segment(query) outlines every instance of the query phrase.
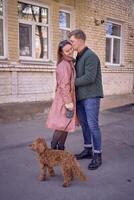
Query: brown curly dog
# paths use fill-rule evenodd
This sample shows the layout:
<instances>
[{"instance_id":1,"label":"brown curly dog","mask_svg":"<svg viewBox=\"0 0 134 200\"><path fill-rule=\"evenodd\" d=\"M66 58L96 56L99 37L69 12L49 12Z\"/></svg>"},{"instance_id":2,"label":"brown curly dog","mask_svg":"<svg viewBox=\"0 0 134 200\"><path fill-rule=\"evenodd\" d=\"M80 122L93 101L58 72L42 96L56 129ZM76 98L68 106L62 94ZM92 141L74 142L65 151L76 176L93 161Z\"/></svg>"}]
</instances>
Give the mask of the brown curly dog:
<instances>
[{"instance_id":1,"label":"brown curly dog","mask_svg":"<svg viewBox=\"0 0 134 200\"><path fill-rule=\"evenodd\" d=\"M37 153L40 164L40 168L41 172L39 178L40 181L44 181L46 178L47 168L50 175L51 176L55 176L55 173L53 167L59 165L60 165L63 174L64 180L63 187L68 187L73 179L74 177L78 177L81 181L85 181L86 179L86 177L81 170L80 166L78 162L75 157L71 153L61 150L53 150L48 148L44 138L37 138L30 146L31 150L38 152Z\"/></svg>"}]
</instances>

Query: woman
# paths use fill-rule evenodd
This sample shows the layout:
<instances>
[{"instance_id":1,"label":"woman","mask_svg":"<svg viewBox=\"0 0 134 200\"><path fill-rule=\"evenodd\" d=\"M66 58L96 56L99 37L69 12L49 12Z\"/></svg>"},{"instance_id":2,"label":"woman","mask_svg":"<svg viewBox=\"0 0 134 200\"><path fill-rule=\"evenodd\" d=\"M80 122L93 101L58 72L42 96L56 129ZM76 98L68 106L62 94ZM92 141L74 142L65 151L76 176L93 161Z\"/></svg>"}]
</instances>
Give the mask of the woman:
<instances>
[{"instance_id":1,"label":"woman","mask_svg":"<svg viewBox=\"0 0 134 200\"><path fill-rule=\"evenodd\" d=\"M73 63L73 50L72 46L70 42L66 40L59 42L59 44L57 54L58 61L57 62L56 77L56 81L57 85L56 86L55 97L49 112L46 124L47 124L47 127L55 130L52 139L51 144L51 148L53 149L57 149L64 150L64 147L68 132L72 132L75 130L76 122L76 107L75 90L75 86L74 82L75 78L75 71ZM73 111L73 116L71 119L67 118L66 114L67 110L72 111Z\"/></svg>"}]
</instances>

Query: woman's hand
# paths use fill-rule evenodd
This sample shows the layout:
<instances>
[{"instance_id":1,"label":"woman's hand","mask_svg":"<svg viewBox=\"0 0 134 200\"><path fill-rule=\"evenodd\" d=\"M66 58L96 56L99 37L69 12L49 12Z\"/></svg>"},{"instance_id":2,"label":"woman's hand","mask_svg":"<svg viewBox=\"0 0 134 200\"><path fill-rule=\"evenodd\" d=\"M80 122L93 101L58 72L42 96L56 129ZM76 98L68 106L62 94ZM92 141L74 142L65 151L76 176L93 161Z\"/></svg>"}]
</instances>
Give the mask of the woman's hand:
<instances>
[{"instance_id":1,"label":"woman's hand","mask_svg":"<svg viewBox=\"0 0 134 200\"><path fill-rule=\"evenodd\" d=\"M74 104L71 102L72 103L65 104L66 109L71 110L75 109L74 108Z\"/></svg>"}]
</instances>

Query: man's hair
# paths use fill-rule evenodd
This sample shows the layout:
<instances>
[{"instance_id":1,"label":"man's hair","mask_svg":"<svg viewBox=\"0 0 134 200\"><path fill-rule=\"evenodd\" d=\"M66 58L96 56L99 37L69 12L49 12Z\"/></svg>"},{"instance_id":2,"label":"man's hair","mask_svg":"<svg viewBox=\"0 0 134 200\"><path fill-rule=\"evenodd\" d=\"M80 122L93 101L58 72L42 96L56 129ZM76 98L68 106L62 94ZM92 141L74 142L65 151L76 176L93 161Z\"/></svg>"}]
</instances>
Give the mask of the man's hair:
<instances>
[{"instance_id":1,"label":"man's hair","mask_svg":"<svg viewBox=\"0 0 134 200\"><path fill-rule=\"evenodd\" d=\"M68 37L71 38L69 37L73 36L78 39L81 39L85 41L86 39L86 35L82 30L78 29L77 29L75 30L74 30L70 32L69 31Z\"/></svg>"}]
</instances>

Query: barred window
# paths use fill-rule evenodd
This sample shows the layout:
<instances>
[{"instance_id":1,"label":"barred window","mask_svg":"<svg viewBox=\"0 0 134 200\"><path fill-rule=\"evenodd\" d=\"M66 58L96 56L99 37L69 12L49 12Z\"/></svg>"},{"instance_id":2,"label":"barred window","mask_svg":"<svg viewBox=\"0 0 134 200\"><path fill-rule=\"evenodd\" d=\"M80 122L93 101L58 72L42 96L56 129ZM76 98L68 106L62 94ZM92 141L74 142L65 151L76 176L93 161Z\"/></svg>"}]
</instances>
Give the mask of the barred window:
<instances>
[{"instance_id":1,"label":"barred window","mask_svg":"<svg viewBox=\"0 0 134 200\"><path fill-rule=\"evenodd\" d=\"M29 3L19 2L18 3L18 7L19 25L19 47L20 57L26 58L41 59L48 60L49 58L48 39L49 24L48 21L48 8L30 4Z\"/></svg>"},{"instance_id":2,"label":"barred window","mask_svg":"<svg viewBox=\"0 0 134 200\"><path fill-rule=\"evenodd\" d=\"M121 42L122 38L121 33L121 24L117 24L113 22L109 21L106 24L106 63L114 65L118 65L121 64Z\"/></svg>"}]
</instances>

